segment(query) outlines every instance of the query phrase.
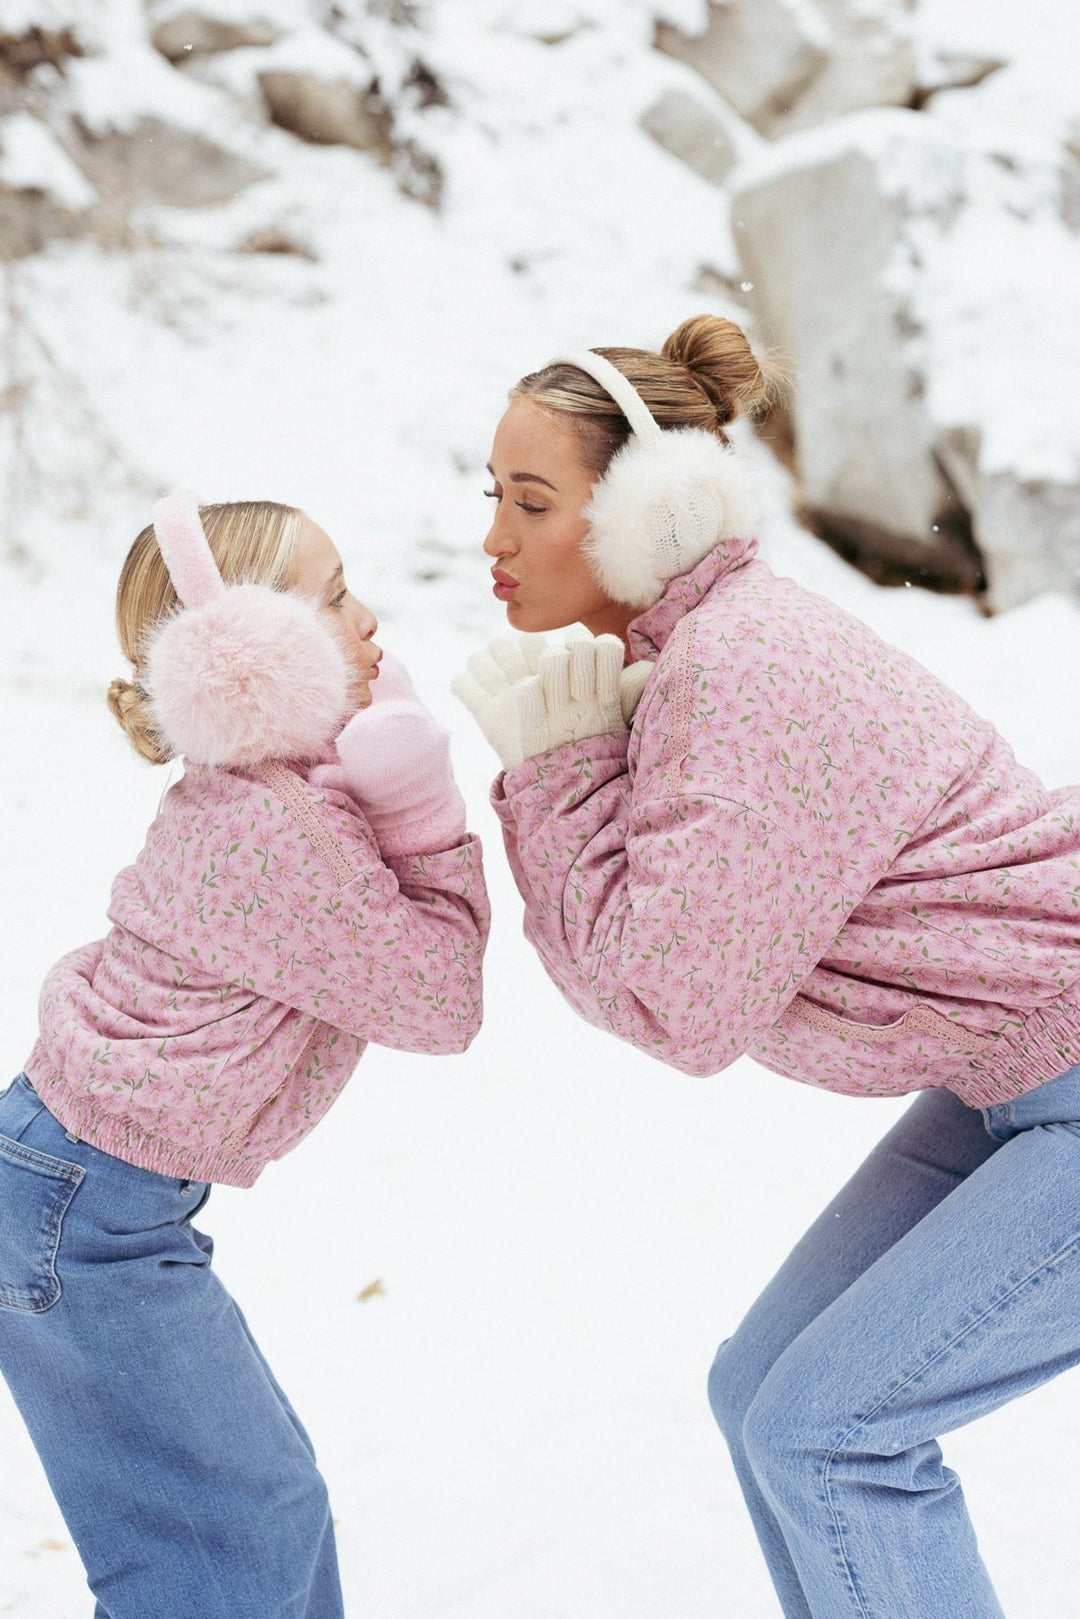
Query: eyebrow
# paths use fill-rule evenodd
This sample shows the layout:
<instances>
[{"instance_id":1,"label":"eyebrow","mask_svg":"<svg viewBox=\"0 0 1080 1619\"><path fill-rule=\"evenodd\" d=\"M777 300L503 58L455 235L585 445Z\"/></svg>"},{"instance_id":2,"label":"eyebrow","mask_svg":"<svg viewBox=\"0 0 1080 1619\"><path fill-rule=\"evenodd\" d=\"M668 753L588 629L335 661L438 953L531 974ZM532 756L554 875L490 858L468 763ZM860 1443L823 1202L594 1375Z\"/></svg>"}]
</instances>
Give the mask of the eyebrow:
<instances>
[{"instance_id":1,"label":"eyebrow","mask_svg":"<svg viewBox=\"0 0 1080 1619\"><path fill-rule=\"evenodd\" d=\"M340 580L344 580L344 570L343 563L339 562L333 573L326 582L325 588L330 589Z\"/></svg>"},{"instance_id":2,"label":"eyebrow","mask_svg":"<svg viewBox=\"0 0 1080 1619\"><path fill-rule=\"evenodd\" d=\"M509 482L513 484L518 484L534 482L542 485L550 489L554 492L558 492L555 486L541 476L527 472L515 472L510 475ZM494 468L489 463L485 469L495 478Z\"/></svg>"}]
</instances>

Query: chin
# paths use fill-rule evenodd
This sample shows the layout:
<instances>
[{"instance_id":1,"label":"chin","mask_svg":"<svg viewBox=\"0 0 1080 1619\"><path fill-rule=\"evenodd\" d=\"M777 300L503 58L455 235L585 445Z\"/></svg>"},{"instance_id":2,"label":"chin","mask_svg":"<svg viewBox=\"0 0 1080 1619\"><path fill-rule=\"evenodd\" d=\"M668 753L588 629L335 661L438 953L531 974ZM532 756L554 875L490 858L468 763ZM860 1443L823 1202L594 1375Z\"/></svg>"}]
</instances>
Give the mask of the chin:
<instances>
[{"instance_id":1,"label":"chin","mask_svg":"<svg viewBox=\"0 0 1080 1619\"><path fill-rule=\"evenodd\" d=\"M522 633L543 633L567 627L577 621L573 613L565 614L553 609L544 610L523 608L511 601L507 606L507 621L516 630Z\"/></svg>"}]
</instances>

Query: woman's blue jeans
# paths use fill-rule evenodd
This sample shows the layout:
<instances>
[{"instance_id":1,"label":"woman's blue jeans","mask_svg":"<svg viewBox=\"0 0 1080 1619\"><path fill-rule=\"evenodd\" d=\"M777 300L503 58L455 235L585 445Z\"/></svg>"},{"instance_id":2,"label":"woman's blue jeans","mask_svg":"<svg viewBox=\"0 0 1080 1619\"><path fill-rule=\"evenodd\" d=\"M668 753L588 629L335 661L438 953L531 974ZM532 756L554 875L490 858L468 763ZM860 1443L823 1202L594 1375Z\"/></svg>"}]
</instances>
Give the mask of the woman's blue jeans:
<instances>
[{"instance_id":1,"label":"woman's blue jeans","mask_svg":"<svg viewBox=\"0 0 1080 1619\"><path fill-rule=\"evenodd\" d=\"M975 1111L944 1090L921 1094L809 1230L713 1362L709 1400L729 1447L786 1619L1003 1619L980 1556L957 1476L944 1465L936 1438L991 1411L1080 1362L1080 1070L1079 1066L1010 1103Z\"/></svg>"},{"instance_id":2,"label":"woman's blue jeans","mask_svg":"<svg viewBox=\"0 0 1080 1619\"><path fill-rule=\"evenodd\" d=\"M96 1596L95 1619L339 1619L343 1612L327 1493L305 1433L250 1335L242 1315L211 1270L212 1243L189 1223L209 1194L209 1186L142 1171L69 1136L21 1076L0 1098L0 1369L29 1429Z\"/></svg>"}]
</instances>

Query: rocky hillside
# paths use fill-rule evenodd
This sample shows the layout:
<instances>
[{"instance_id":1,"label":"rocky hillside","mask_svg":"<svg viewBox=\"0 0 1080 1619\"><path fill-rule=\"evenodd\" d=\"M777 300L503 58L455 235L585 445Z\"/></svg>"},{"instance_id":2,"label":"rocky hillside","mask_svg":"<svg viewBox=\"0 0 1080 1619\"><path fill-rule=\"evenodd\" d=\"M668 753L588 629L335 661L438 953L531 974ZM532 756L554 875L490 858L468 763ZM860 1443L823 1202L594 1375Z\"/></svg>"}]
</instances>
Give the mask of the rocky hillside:
<instances>
[{"instance_id":1,"label":"rocky hillside","mask_svg":"<svg viewBox=\"0 0 1080 1619\"><path fill-rule=\"evenodd\" d=\"M710 307L747 321L794 366L790 410L762 430L796 473L793 497L815 531L877 575L974 591L995 608L1076 583L1080 550L1080 25L1068 0L988 0L274 0L6 0L0 24L0 258L5 265L8 379L3 401L6 555L15 560L71 543L68 525L134 510L188 467L220 473L192 424L148 405L192 374L190 348L202 350L199 385L226 365L233 395L263 396L268 371L252 357L278 325L293 347L270 372L299 378L315 442L348 454L308 393L306 341L343 320L337 364L353 367L364 422L389 422L378 387L389 349L402 349L417 386L395 377L389 419L410 467L455 506L482 461L492 378L504 385L564 341L655 343L682 314ZM432 506L405 501L433 554L456 548ZM218 444L224 427L211 401L199 407ZM441 438L436 475L416 450ZM350 300L363 284L369 295L358 330Z\"/></svg>"}]
</instances>

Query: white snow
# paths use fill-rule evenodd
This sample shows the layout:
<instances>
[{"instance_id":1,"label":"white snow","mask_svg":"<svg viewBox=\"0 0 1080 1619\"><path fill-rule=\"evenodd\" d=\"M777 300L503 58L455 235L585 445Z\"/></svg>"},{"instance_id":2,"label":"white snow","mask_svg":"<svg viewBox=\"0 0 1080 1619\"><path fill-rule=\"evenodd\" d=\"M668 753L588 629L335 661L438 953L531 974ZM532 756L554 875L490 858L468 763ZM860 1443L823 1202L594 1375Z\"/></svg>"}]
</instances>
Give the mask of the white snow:
<instances>
[{"instance_id":1,"label":"white snow","mask_svg":"<svg viewBox=\"0 0 1080 1619\"><path fill-rule=\"evenodd\" d=\"M48 192L68 207L78 209L90 206L96 199L96 192L65 152L47 126L27 113L19 112L0 120L0 183L12 189Z\"/></svg>"},{"instance_id":2,"label":"white snow","mask_svg":"<svg viewBox=\"0 0 1080 1619\"><path fill-rule=\"evenodd\" d=\"M380 613L382 640L408 659L422 692L453 733L457 769L486 852L495 914L483 1031L466 1057L427 1061L372 1048L328 1120L248 1194L218 1189L200 1223L216 1237L218 1265L315 1440L335 1503L348 1612L386 1619L771 1619L778 1611L703 1391L710 1357L803 1229L905 1104L819 1095L742 1061L714 1081L691 1081L598 1034L567 1011L520 936L520 912L486 796L493 757L447 685L471 648L503 627L482 556L484 463L507 387L562 347L657 342L687 313L730 309L693 288L703 264L735 274L722 198L637 130L639 112L686 70L649 52L651 7L608 0L547 8L501 0L446 0L432 7L415 47L449 82L456 105L414 117L448 174L441 216L399 197L392 176L356 152L309 148L272 128L244 135L244 152L275 172L225 210L130 209L123 250L68 244L5 271L10 416L0 543L19 543L31 557L0 572L6 765L1 796L6 921L0 987L11 1073L30 1049L39 980L57 954L102 930L110 878L133 853L169 777L130 758L101 698L119 663L110 620L120 559L161 487L196 487L206 499L255 494L294 500L326 526L343 551L354 589ZM785 476L762 447L751 445L769 560L872 622L969 696L1051 785L1077 779L1080 610L1073 599L1048 595L990 621L966 601L873 588L791 520ZM1080 1383L1075 1373L946 1441L1009 1619L1072 1619L1080 1586L1072 1458L1080 1441ZM963 276L1001 277L1031 380L1011 385L999 419L1032 458L1076 379L1074 337L1034 318L1070 258L1040 208L1008 238L981 234L977 211L956 226L955 259L925 285L949 310L978 387L994 387L995 332L962 312ZM0 1398L0 1611L26 1619L80 1619L92 1610L68 1535L10 1401ZM167 67L140 40L135 6L102 5L115 50L70 77L96 118L153 111L212 134L242 126L228 93ZM948 43L1029 49L1008 0L950 8ZM234 245L253 228L274 223L310 243L319 260L238 255ZM547 10L590 23L555 47L528 37ZM291 27L293 8L267 0L257 10ZM1075 51L1079 27L1063 0L1056 13ZM918 27L946 9L924 0Z\"/></svg>"}]
</instances>

